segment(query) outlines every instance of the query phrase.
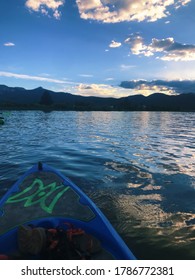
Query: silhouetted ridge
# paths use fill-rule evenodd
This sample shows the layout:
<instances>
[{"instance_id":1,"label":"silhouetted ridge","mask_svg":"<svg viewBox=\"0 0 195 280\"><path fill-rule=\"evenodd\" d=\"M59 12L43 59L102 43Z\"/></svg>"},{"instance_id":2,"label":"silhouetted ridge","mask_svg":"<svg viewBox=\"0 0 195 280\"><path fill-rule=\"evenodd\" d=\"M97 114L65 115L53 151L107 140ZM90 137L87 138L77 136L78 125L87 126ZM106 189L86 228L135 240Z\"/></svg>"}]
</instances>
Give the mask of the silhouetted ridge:
<instances>
[{"instance_id":1,"label":"silhouetted ridge","mask_svg":"<svg viewBox=\"0 0 195 280\"><path fill-rule=\"evenodd\" d=\"M150 111L195 111L195 93L190 93L180 94L172 96L160 93L155 93L147 97L140 95L136 95L124 97L118 99L116 98L86 97L63 92L55 92L39 87L32 90L28 90L18 87L9 87L4 85L0 85L0 109L20 109L43 110L47 111L54 110L83 110L90 111L94 110L101 111L141 111L145 110Z\"/></svg>"}]
</instances>

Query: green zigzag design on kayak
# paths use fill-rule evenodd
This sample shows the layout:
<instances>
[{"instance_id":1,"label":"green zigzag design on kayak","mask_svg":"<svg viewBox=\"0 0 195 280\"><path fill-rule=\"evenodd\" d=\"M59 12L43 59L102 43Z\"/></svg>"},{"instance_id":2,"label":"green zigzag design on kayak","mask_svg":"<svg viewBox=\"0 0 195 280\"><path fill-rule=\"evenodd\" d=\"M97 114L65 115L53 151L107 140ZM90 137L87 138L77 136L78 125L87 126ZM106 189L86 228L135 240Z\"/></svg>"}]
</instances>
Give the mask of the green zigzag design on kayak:
<instances>
[{"instance_id":1,"label":"green zigzag design on kayak","mask_svg":"<svg viewBox=\"0 0 195 280\"><path fill-rule=\"evenodd\" d=\"M50 214L52 213L55 206L58 201L62 196L70 187L69 186L59 185L58 187L56 181L45 186L42 180L36 178L30 186L26 188L22 191L21 192L9 197L6 203L17 203L25 200L24 207L29 207L33 205L38 204L40 203L40 207L46 212ZM52 200L49 205L46 205L46 199L51 196L55 191L59 191L58 192ZM32 189L38 186L38 189L32 193L33 194L28 195L29 191L32 191Z\"/></svg>"}]
</instances>

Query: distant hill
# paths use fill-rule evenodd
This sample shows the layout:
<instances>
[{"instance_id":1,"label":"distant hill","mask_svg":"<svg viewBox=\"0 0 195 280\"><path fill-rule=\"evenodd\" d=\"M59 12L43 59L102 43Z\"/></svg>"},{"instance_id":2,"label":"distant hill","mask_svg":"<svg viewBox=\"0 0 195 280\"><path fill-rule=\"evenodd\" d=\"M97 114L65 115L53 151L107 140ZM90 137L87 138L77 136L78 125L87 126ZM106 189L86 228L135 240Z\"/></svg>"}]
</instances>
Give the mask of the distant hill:
<instances>
[{"instance_id":1,"label":"distant hill","mask_svg":"<svg viewBox=\"0 0 195 280\"><path fill-rule=\"evenodd\" d=\"M87 97L72 94L63 92L54 92L40 87L32 90L28 90L18 87L9 87L4 85L0 85L0 109L20 109L22 110L27 109L34 110L32 109L49 110L84 110L89 111L94 110L105 111L103 110L116 111L141 111L145 110L152 111L195 111L195 93L188 93L171 96L160 93L155 93L147 97L141 95L137 95L120 98L119 99L115 98Z\"/></svg>"},{"instance_id":2,"label":"distant hill","mask_svg":"<svg viewBox=\"0 0 195 280\"><path fill-rule=\"evenodd\" d=\"M143 110L143 109L151 111L151 110L158 111L195 111L195 94L193 93L188 93L176 95L172 95L172 96L160 93L155 93L147 97L145 97L141 95L135 96L131 96L124 99L128 108L136 108L139 110Z\"/></svg>"}]
</instances>

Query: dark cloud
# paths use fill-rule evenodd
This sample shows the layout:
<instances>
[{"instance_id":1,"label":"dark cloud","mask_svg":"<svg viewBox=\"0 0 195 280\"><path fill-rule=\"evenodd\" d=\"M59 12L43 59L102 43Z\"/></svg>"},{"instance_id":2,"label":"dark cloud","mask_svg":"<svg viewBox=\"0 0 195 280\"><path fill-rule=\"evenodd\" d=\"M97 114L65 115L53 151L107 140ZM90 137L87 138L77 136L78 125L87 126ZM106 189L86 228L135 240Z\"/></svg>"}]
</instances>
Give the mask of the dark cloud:
<instances>
[{"instance_id":1,"label":"dark cloud","mask_svg":"<svg viewBox=\"0 0 195 280\"><path fill-rule=\"evenodd\" d=\"M150 81L142 80L131 80L129 81L123 81L121 82L120 87L124 88L135 89L140 89L140 87L147 87L154 88L154 86L161 88L163 88L163 87L171 90L175 92L176 93L191 93L191 92L195 93L195 80L181 80L183 81L177 80L168 81L164 80L154 80Z\"/></svg>"},{"instance_id":2,"label":"dark cloud","mask_svg":"<svg viewBox=\"0 0 195 280\"><path fill-rule=\"evenodd\" d=\"M169 49L174 43L174 42L173 38L168 38L159 40L159 39L154 38L153 37L152 42L149 46L153 51L158 50L162 50L160 51L164 50L164 51Z\"/></svg>"}]
</instances>

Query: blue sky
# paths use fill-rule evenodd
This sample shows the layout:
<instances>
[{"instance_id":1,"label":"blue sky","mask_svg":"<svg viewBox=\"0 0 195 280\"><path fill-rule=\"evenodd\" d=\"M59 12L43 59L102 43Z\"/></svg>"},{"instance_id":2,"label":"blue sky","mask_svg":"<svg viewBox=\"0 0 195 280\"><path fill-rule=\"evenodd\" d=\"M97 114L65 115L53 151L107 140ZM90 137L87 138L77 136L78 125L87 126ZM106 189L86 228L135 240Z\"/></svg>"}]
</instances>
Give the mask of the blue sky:
<instances>
[{"instance_id":1,"label":"blue sky","mask_svg":"<svg viewBox=\"0 0 195 280\"><path fill-rule=\"evenodd\" d=\"M157 91L169 94L175 94L176 88L172 87L170 81L195 80L195 22L194 18L195 10L195 1L187 0L82 0L0 0L0 84L23 87L30 89L41 86L54 91L63 91L81 95L108 96L118 97L136 94L143 94L147 95ZM129 81L131 87L122 87L124 81ZM157 80L165 81L158 84Z\"/></svg>"}]
</instances>

